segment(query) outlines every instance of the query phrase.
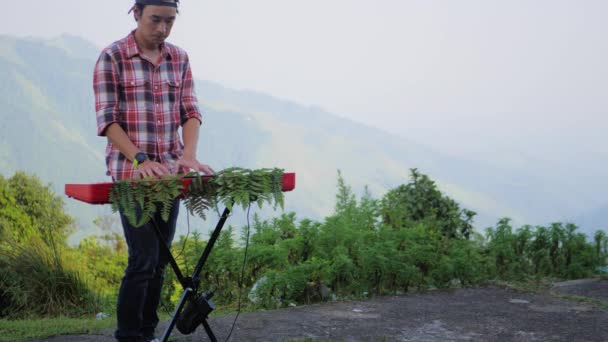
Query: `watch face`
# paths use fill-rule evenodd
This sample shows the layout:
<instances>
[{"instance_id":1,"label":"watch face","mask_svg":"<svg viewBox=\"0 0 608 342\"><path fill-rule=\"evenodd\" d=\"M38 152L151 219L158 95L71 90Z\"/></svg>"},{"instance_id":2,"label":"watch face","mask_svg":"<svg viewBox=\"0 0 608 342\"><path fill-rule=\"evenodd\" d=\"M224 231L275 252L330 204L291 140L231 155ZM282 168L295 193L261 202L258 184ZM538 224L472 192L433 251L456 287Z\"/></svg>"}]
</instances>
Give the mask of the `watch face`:
<instances>
[{"instance_id":1,"label":"watch face","mask_svg":"<svg viewBox=\"0 0 608 342\"><path fill-rule=\"evenodd\" d=\"M141 163L148 159L147 158L146 154L142 152L140 152L135 155L135 159L136 159L138 163Z\"/></svg>"}]
</instances>

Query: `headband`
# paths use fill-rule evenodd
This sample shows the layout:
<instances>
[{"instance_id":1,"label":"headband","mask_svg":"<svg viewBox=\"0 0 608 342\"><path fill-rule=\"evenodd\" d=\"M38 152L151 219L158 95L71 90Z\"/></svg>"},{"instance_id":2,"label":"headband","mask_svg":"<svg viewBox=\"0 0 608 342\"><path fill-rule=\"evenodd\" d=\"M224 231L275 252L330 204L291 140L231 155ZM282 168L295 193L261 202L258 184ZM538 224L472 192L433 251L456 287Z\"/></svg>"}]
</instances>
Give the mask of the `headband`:
<instances>
[{"instance_id":1,"label":"headband","mask_svg":"<svg viewBox=\"0 0 608 342\"><path fill-rule=\"evenodd\" d=\"M174 1L160 0L135 0L136 4L147 5L165 6L177 8L179 0Z\"/></svg>"}]
</instances>

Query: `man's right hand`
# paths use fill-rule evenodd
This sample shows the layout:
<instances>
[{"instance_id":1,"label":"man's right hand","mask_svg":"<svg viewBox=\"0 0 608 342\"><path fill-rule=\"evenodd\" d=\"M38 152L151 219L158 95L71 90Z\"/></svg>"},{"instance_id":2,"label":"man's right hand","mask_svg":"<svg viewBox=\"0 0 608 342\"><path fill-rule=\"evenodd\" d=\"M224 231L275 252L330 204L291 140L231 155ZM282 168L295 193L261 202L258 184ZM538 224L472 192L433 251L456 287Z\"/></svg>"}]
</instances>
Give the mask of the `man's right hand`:
<instances>
[{"instance_id":1,"label":"man's right hand","mask_svg":"<svg viewBox=\"0 0 608 342\"><path fill-rule=\"evenodd\" d=\"M137 170L139 173L141 178L152 177L160 177L170 174L170 171L163 165L155 161L150 160L146 160L139 164Z\"/></svg>"}]
</instances>

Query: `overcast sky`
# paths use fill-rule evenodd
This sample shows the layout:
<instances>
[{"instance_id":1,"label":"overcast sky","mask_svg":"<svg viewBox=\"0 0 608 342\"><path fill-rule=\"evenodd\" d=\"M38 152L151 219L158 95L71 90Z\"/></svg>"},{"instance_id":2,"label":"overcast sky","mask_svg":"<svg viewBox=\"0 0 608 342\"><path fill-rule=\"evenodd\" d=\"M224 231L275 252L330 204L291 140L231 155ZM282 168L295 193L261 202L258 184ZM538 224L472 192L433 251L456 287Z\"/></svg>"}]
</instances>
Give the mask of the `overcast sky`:
<instances>
[{"instance_id":1,"label":"overcast sky","mask_svg":"<svg viewBox=\"0 0 608 342\"><path fill-rule=\"evenodd\" d=\"M255 90L308 105L317 105L332 113L383 128L445 151L491 153L495 151L534 150L549 151L557 143L561 150L546 158L593 153L593 159L608 157L608 144L602 136L608 127L608 0L477 0L414 1L406 0L182 0L181 13L169 40L189 51L195 77L220 83L230 88ZM135 25L128 11L132 0L64 0L56 1L0 0L8 10L0 21L0 33L21 36L53 37L63 33L81 36L101 47L125 36Z\"/></svg>"}]
</instances>

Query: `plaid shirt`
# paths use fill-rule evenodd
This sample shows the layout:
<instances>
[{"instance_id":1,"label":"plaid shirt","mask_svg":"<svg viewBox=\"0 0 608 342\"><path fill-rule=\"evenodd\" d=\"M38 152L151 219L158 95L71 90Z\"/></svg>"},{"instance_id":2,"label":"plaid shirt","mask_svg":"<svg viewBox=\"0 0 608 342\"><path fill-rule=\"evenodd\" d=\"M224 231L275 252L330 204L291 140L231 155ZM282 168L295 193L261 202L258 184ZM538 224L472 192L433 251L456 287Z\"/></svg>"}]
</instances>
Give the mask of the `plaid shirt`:
<instances>
[{"instance_id":1,"label":"plaid shirt","mask_svg":"<svg viewBox=\"0 0 608 342\"><path fill-rule=\"evenodd\" d=\"M157 67L141 57L135 39L133 30L127 37L114 43L103 50L95 66L93 81L98 135L105 136L107 127L113 123L118 123L123 129L134 144L151 159L162 163L174 173L184 171L175 169L175 162L183 155L183 146L177 129L192 117L202 122L202 118L198 106L188 57L185 51L168 43L161 44L161 62ZM111 175L115 180L128 179L138 176L133 164L108 140L106 155L107 175Z\"/></svg>"}]
</instances>

